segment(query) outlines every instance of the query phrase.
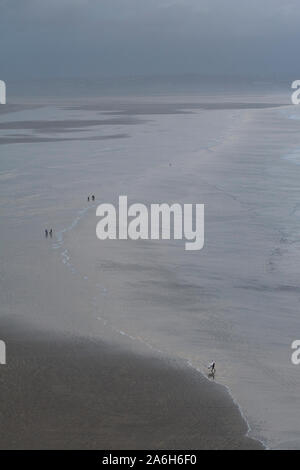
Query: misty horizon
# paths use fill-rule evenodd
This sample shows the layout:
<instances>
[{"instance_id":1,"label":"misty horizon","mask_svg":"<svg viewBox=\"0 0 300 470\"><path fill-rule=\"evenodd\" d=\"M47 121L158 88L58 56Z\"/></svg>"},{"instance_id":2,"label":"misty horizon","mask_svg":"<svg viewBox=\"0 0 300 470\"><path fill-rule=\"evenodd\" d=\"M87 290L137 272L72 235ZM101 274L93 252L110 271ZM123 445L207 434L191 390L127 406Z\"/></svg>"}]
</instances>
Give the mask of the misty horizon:
<instances>
[{"instance_id":1,"label":"misty horizon","mask_svg":"<svg viewBox=\"0 0 300 470\"><path fill-rule=\"evenodd\" d=\"M256 0L246 4L233 0L224 3L219 0L184 0L154 0L146 2L139 0L104 0L100 3L93 0L47 0L42 3L32 0L25 0L21 3L15 0L1 0L0 8L1 78L5 80L59 77L95 77L145 76L195 74L203 76L213 76L294 77L297 72L296 62L299 33L298 26L300 13L295 0L283 3L278 0Z\"/></svg>"}]
</instances>

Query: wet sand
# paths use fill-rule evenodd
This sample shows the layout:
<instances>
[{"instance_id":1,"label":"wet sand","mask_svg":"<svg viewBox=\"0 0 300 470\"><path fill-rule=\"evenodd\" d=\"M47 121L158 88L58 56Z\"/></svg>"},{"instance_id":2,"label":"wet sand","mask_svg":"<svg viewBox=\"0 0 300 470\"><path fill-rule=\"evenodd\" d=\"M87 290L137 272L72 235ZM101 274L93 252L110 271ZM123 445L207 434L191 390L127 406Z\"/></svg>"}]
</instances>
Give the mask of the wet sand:
<instances>
[{"instance_id":1,"label":"wet sand","mask_svg":"<svg viewBox=\"0 0 300 470\"><path fill-rule=\"evenodd\" d=\"M178 360L161 357L154 353L150 355L136 354L101 341L96 341L42 332L24 325L20 320L2 319L0 326L1 334L8 344L7 365L1 366L0 385L0 449L263 449L260 444L245 436L247 427L238 410L224 388L207 380Z\"/></svg>"},{"instance_id":2,"label":"wet sand","mask_svg":"<svg viewBox=\"0 0 300 470\"><path fill-rule=\"evenodd\" d=\"M298 124L287 122L277 107L277 97L261 110L265 97L245 107L242 102L217 105L200 112L182 98L183 108L176 103L166 105L163 110L144 103L121 106L119 101L111 104L111 113L144 115L136 126L109 119L107 125L88 125L107 118L109 104L100 103L90 110L75 105L71 108L47 106L3 117L1 156L0 191L2 225L1 238L1 316L15 316L18 328L0 325L0 338L8 341L8 365L1 377L3 427L0 442L2 447L119 448L236 448L244 446L247 427L226 389L208 382L195 369L205 372L208 361L217 360L217 381L227 386L239 404L251 427L251 435L275 446L284 441L297 445L299 420L293 403L297 403L297 378L289 364L290 335L297 331L298 321L295 287L293 282L282 284L281 273L272 267L277 258L268 254L271 248L276 255L277 233L282 237L273 208L274 200L282 201L284 214L297 199L291 189L298 191L298 170L279 158L290 146L290 139L298 143ZM96 205L100 202L115 202L119 194L127 194L131 202L197 202L206 204L206 242L204 251L189 256L179 242L100 242L95 237ZM30 323L43 329L44 334L25 333L20 328ZM44 239L44 227L54 227L53 239ZM286 301L293 315L281 320ZM96 204L87 203L87 194L96 193ZM269 310L276 327L269 329ZM150 348L165 352L162 356L152 353ZM188 360L195 370L185 367Z\"/></svg>"}]
</instances>

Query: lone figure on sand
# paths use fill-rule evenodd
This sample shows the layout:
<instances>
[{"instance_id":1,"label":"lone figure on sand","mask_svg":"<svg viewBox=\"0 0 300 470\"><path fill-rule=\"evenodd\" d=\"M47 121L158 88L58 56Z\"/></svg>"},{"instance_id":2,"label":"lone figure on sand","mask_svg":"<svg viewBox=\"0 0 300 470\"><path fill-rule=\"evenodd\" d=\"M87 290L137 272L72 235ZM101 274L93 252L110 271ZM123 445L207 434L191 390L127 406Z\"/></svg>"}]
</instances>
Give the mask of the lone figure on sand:
<instances>
[{"instance_id":1,"label":"lone figure on sand","mask_svg":"<svg viewBox=\"0 0 300 470\"><path fill-rule=\"evenodd\" d=\"M209 375L214 378L216 370L216 364L214 360L208 367L208 368L210 371Z\"/></svg>"},{"instance_id":2,"label":"lone figure on sand","mask_svg":"<svg viewBox=\"0 0 300 470\"><path fill-rule=\"evenodd\" d=\"M48 235L48 231L49 230L45 229L45 236L47 239Z\"/></svg>"}]
</instances>

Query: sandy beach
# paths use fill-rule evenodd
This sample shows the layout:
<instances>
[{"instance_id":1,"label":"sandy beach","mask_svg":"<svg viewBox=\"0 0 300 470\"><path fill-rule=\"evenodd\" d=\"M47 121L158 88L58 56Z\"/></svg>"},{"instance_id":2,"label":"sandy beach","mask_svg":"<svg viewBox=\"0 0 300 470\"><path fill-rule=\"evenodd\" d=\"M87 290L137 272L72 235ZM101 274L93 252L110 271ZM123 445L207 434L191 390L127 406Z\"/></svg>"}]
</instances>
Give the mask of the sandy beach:
<instances>
[{"instance_id":1,"label":"sandy beach","mask_svg":"<svg viewBox=\"0 0 300 470\"><path fill-rule=\"evenodd\" d=\"M285 115L289 110L284 96L248 96L221 97L177 97L83 100L72 103L48 103L22 106L0 116L1 161L0 165L1 257L1 299L0 338L7 342L7 365L1 368L1 448L147 448L162 449L263 448L259 441L271 447L298 447L297 427L298 417L291 403L297 402L297 378L289 361L290 341L298 326L296 275L286 261L296 254L297 246L292 239L296 222L289 217L296 203L298 167L282 158L298 145L297 120L290 120ZM206 204L206 239L204 249L192 255L186 252L182 241L99 241L96 237L96 206L101 202L116 203L120 194L126 194L131 202L197 202ZM206 380L207 364L217 360L216 383ZM53 238L44 239L44 229L52 227L54 232ZM281 313L288 303L289 315L281 323ZM96 203L87 203L87 194L96 194Z\"/></svg>"},{"instance_id":2,"label":"sandy beach","mask_svg":"<svg viewBox=\"0 0 300 470\"><path fill-rule=\"evenodd\" d=\"M20 321L1 320L1 333L9 346L8 366L1 370L0 389L0 416L1 420L0 449L262 449L260 444L244 436L248 428L231 398L223 388L206 380L179 360L161 357L155 354L136 354L126 348L98 341L54 335L20 325Z\"/></svg>"},{"instance_id":3,"label":"sandy beach","mask_svg":"<svg viewBox=\"0 0 300 470\"><path fill-rule=\"evenodd\" d=\"M0 76L0 449L98 449L104 452L82 452L84 465L93 454L98 465L198 464L202 458L190 450L300 450L300 107L300 74L297 65L300 12L297 0L218 1L206 0L0 0L1 71ZM146 462L146 454L166 455L168 448L172 453ZM186 458L173 459L177 449ZM77 461L78 452L67 453Z\"/></svg>"}]
</instances>

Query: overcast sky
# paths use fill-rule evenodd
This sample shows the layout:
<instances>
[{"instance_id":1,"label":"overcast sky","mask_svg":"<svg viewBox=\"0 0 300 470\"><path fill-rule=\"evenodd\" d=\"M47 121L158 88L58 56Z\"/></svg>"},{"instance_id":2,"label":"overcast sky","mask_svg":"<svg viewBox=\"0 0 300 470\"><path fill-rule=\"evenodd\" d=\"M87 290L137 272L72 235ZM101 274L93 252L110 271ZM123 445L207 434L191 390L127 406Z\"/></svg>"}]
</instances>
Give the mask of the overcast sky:
<instances>
[{"instance_id":1,"label":"overcast sky","mask_svg":"<svg viewBox=\"0 0 300 470\"><path fill-rule=\"evenodd\" d=\"M300 13L300 0L0 0L0 47L1 53L0 78L44 77L101 76L121 75L184 74L193 73L221 75L234 75L285 76L294 74L296 80L299 67Z\"/></svg>"}]
</instances>

